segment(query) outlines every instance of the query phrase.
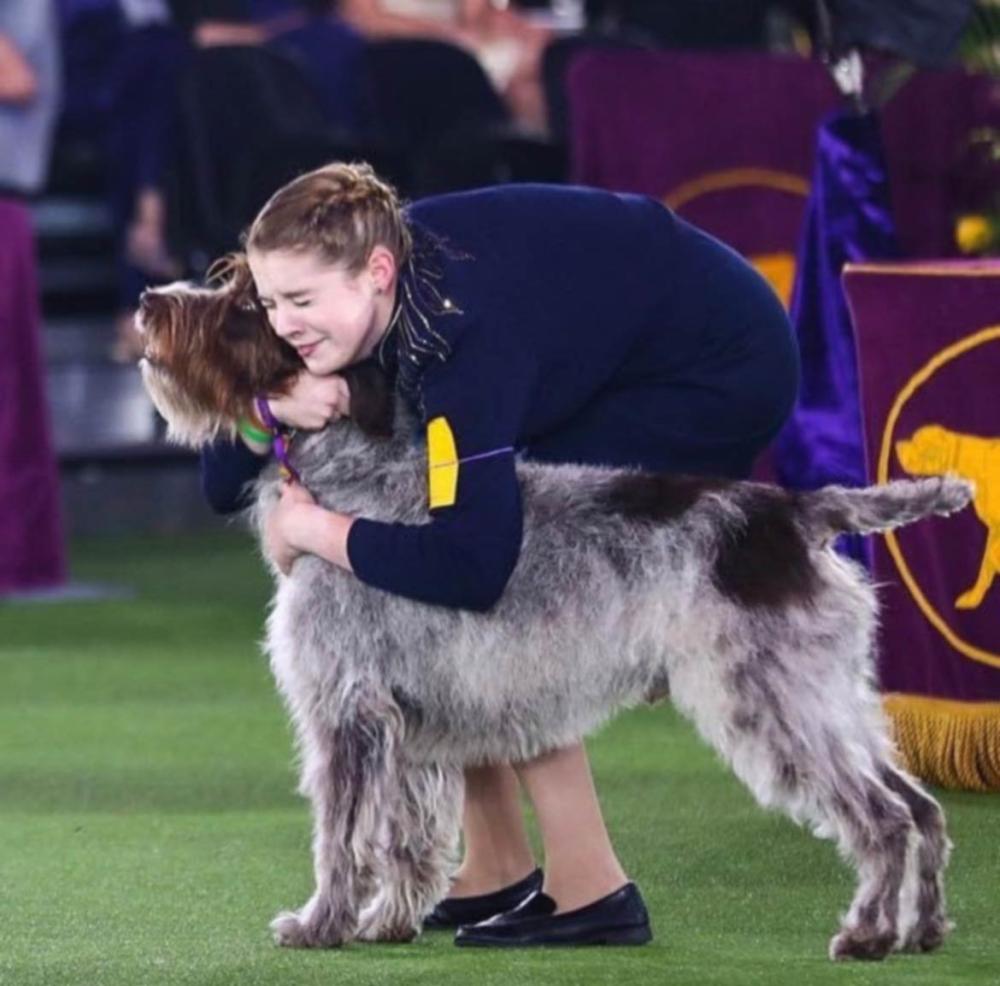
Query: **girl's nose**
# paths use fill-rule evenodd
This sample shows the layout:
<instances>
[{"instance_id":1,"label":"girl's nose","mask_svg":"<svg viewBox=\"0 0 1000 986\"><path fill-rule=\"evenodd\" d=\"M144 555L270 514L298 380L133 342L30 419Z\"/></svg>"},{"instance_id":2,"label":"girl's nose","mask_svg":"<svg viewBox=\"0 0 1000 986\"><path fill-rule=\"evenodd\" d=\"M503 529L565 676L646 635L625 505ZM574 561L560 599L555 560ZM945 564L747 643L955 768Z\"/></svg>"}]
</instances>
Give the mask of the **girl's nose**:
<instances>
[{"instance_id":1,"label":"girl's nose","mask_svg":"<svg viewBox=\"0 0 1000 986\"><path fill-rule=\"evenodd\" d=\"M277 335L283 339L288 339L294 335L299 328L299 323L294 313L286 309L275 309L272 314L272 324Z\"/></svg>"}]
</instances>

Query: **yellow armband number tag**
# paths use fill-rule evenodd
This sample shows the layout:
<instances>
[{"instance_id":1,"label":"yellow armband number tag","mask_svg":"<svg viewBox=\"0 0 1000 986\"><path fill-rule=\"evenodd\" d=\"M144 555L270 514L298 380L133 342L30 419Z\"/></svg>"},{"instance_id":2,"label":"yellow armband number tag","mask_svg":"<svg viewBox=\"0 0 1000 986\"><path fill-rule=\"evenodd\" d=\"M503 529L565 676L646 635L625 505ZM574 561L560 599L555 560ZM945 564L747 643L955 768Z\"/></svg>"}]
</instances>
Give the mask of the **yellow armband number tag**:
<instances>
[{"instance_id":1,"label":"yellow armband number tag","mask_svg":"<svg viewBox=\"0 0 1000 986\"><path fill-rule=\"evenodd\" d=\"M445 417L439 416L428 423L427 431L429 508L453 506L456 500L459 466L455 440L450 426Z\"/></svg>"}]
</instances>

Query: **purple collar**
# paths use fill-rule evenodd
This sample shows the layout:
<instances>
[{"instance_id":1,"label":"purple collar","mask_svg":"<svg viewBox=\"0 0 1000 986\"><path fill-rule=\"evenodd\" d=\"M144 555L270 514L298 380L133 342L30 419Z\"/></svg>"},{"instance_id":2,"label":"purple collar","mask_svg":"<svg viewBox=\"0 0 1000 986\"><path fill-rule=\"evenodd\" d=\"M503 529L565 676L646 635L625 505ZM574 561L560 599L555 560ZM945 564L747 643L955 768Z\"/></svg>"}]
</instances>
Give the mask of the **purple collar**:
<instances>
[{"instance_id":1,"label":"purple collar","mask_svg":"<svg viewBox=\"0 0 1000 986\"><path fill-rule=\"evenodd\" d=\"M260 419L273 434L273 442L272 446L275 457L278 461L281 474L285 479L291 479L301 484L300 476L291 464L289 457L289 450L281 424L276 418L270 408L267 399L258 395L255 399L255 406Z\"/></svg>"}]
</instances>

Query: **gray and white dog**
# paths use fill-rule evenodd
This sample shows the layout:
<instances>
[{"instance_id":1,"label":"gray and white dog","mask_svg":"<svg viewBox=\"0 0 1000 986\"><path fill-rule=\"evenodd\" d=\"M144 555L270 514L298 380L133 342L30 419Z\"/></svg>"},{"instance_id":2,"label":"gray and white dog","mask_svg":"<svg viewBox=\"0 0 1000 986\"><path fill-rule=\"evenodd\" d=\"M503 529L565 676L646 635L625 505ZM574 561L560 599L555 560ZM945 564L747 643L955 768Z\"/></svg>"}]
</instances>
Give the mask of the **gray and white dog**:
<instances>
[{"instance_id":1,"label":"gray and white dog","mask_svg":"<svg viewBox=\"0 0 1000 986\"><path fill-rule=\"evenodd\" d=\"M965 507L972 489L965 481L941 476L863 489L830 488L802 495L755 483L702 480L592 467L518 464L525 516L521 555L502 599L487 613L450 610L388 594L313 556L300 556L287 577L279 573L265 638L272 670L297 731L302 791L313 805L315 893L299 911L279 914L271 926L280 945L330 947L352 940L410 940L435 902L446 894L458 838L464 765L525 760L585 738L615 713L666 692L758 800L834 840L859 874L856 895L829 947L831 958L880 958L894 950L931 951L947 934L942 879L950 848L939 803L897 765L874 681L875 592L864 571L831 550L839 533L880 531ZM373 370L349 373L354 417L294 439L291 456L304 484L323 506L348 514L409 524L428 523L426 465L408 411ZM195 446L233 423L208 400L185 391L183 374L157 344L156 314L147 310L143 321L155 358L143 368L146 384L177 439ZM253 517L259 529L280 493L277 469L269 468L259 481Z\"/></svg>"}]
</instances>

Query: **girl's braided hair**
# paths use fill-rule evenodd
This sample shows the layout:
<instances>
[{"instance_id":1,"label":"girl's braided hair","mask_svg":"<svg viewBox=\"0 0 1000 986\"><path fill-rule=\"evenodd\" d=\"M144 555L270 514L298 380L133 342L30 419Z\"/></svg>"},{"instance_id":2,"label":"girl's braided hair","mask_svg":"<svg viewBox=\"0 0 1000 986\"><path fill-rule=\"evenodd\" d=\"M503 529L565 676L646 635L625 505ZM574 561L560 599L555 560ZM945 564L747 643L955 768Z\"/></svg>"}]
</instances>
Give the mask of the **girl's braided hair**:
<instances>
[{"instance_id":1,"label":"girl's braided hair","mask_svg":"<svg viewBox=\"0 0 1000 986\"><path fill-rule=\"evenodd\" d=\"M267 251L316 252L325 260L356 274L363 269L376 245L382 244L392 252L399 266L403 266L410 254L412 242L395 188L379 178L368 164L336 162L300 176L278 190L261 209L243 238L246 251Z\"/></svg>"}]
</instances>

